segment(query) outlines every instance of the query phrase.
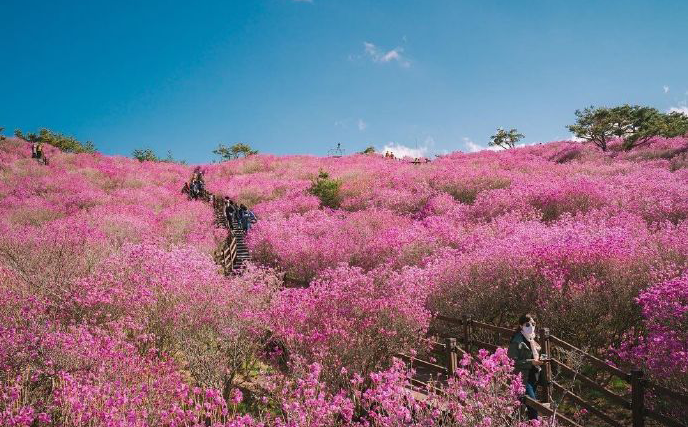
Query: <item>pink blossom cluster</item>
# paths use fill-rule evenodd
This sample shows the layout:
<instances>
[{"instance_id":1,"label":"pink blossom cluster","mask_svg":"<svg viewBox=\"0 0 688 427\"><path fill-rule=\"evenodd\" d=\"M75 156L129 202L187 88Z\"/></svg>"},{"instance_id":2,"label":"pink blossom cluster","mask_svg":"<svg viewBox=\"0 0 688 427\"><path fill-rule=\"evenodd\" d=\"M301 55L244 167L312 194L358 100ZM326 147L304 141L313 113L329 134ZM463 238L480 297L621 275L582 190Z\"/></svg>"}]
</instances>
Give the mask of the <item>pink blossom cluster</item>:
<instances>
[{"instance_id":1,"label":"pink blossom cluster","mask_svg":"<svg viewBox=\"0 0 688 427\"><path fill-rule=\"evenodd\" d=\"M304 282L317 280L344 262L376 278L383 270L405 275L409 281L423 282L422 292L427 292L426 309L447 314L468 314L483 320L511 326L520 313L533 310L559 336L602 353L637 321L637 295L653 284L679 276L688 266L688 169L684 163L688 150L688 138L657 139L647 147L625 153L617 142L605 154L591 146L568 141L555 142L499 152L451 153L421 166L376 155L323 158L308 156L258 156L209 167L209 186L241 200L250 200L260 219L247 238L256 262L283 270L289 278ZM321 169L341 182L341 209L320 208L318 199L305 191Z\"/></svg>"},{"instance_id":2,"label":"pink blossom cluster","mask_svg":"<svg viewBox=\"0 0 688 427\"><path fill-rule=\"evenodd\" d=\"M639 327L635 334L629 334L620 351L624 359L648 370L653 379L668 385L674 389L678 387L688 390L688 272L680 277L662 282L643 291L637 299L642 310L643 322Z\"/></svg>"},{"instance_id":3,"label":"pink blossom cluster","mask_svg":"<svg viewBox=\"0 0 688 427\"><path fill-rule=\"evenodd\" d=\"M475 361L466 360L442 393L422 399L410 392L409 373L391 356L424 350L421 340L431 326L431 314L466 315L511 327L522 312L531 311L558 336L603 354L622 336L629 337L617 357L629 365L642 365L655 377L685 380L685 298L688 249L688 138L661 139L630 153L613 145L607 154L581 144L563 141L498 152L453 153L419 165L371 154L331 158L259 155L205 167L208 189L250 206L259 219L247 236L254 262L241 276L223 277L211 256L226 233L213 225L213 211L207 203L189 200L179 191L193 168L169 163L142 162L97 154L67 154L46 146L50 162L46 167L30 159L30 145L14 138L0 144L0 425L154 425L299 426L342 425L375 426L425 425L520 426L517 408L522 389L504 352L480 353ZM319 199L307 191L321 170L340 182L340 209L321 208ZM307 288L284 288L283 277L301 284Z\"/></svg>"}]
</instances>

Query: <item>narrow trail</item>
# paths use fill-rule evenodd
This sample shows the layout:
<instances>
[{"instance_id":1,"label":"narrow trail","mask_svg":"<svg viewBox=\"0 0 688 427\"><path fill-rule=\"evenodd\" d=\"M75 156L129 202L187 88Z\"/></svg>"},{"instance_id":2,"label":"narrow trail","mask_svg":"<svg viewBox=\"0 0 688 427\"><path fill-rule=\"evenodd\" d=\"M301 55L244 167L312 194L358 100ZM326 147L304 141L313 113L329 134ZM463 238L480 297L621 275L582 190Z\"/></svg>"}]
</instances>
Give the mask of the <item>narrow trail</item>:
<instances>
[{"instance_id":1,"label":"narrow trail","mask_svg":"<svg viewBox=\"0 0 688 427\"><path fill-rule=\"evenodd\" d=\"M224 196L208 192L209 191L203 191L199 198L212 205L214 213L214 222L216 226L221 227L227 230L227 236L220 247L215 251L214 256L215 262L221 266L225 275L236 274L241 274L246 266L246 263L252 260L246 241L246 234L235 218L228 218L225 211Z\"/></svg>"}]
</instances>

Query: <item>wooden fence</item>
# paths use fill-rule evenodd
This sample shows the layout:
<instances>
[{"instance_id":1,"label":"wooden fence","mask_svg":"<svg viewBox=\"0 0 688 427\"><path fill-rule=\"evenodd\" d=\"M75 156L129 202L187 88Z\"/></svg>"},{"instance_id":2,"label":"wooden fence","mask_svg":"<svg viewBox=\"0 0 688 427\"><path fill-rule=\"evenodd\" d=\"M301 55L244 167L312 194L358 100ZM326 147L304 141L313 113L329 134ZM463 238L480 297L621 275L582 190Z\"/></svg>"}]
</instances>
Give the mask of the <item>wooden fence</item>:
<instances>
[{"instance_id":1,"label":"wooden fence","mask_svg":"<svg viewBox=\"0 0 688 427\"><path fill-rule=\"evenodd\" d=\"M625 426L630 420L632 427L644 427L647 421L652 420L654 424L672 427L687 427L686 421L661 413L646 402L646 396L671 402L673 407L681 407L680 415L688 412L688 396L647 380L641 370L624 371L594 356L551 334L548 328L541 328L539 338L543 353L549 355L542 372L544 378L540 402L527 398L524 403L536 409L543 415L556 417L560 424L576 427L580 425L552 407L555 394L560 401L566 400L584 409L604 424L616 427ZM493 351L500 347L507 347L515 330L477 321L465 316L458 318L436 315L435 324L446 325L438 330L449 331L452 337L444 337L442 342L432 340L428 342L434 360L427 360L403 354L396 355L439 382L456 372L458 360L465 354L481 348ZM592 369L620 379L627 385L628 393L619 394L593 378L581 372L583 364ZM583 385L605 401L603 405L576 394L568 387L553 378L554 370L573 384ZM429 383L421 376L413 380L413 386L424 387ZM572 366L571 359L578 360L579 366ZM619 412L626 413L621 421Z\"/></svg>"},{"instance_id":2,"label":"wooden fence","mask_svg":"<svg viewBox=\"0 0 688 427\"><path fill-rule=\"evenodd\" d=\"M224 274L227 275L234 272L235 259L237 258L237 241L232 232L232 225L230 221L226 216L223 199L222 197L206 191L202 194L202 199L212 204L217 223L227 229L227 236L220 247L215 253L215 260L223 269Z\"/></svg>"}]
</instances>

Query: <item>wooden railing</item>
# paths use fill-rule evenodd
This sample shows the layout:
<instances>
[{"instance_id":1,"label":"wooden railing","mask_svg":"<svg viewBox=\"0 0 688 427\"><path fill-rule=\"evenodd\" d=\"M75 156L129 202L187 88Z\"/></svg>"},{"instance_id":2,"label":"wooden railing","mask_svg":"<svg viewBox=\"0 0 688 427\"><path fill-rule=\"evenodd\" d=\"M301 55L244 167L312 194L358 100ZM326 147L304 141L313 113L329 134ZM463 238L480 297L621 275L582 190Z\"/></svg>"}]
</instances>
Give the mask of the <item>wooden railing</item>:
<instances>
[{"instance_id":1,"label":"wooden railing","mask_svg":"<svg viewBox=\"0 0 688 427\"><path fill-rule=\"evenodd\" d=\"M566 400L586 410L604 424L619 427L626 425L630 420L632 427L644 427L647 420L651 419L660 424L671 427L687 427L686 420L679 420L661 413L647 405L645 401L648 392L663 399L668 399L679 405L683 405L684 413L688 410L688 396L645 379L641 370L627 372L604 361L551 334L548 328L541 328L539 339L543 352L549 356L543 368L544 382L542 397L539 402L529 399L525 399L525 404L533 407L544 415L554 416L563 424L576 427L580 425L551 408L554 394L561 401ZM435 373L440 380L456 372L458 358L477 349L482 348L493 351L500 347L507 346L515 330L477 321L465 316L458 318L436 315L435 323L448 325L437 330L449 330L452 337L445 337L443 342L430 341L431 355L437 356L436 360L427 360L403 354L396 355L405 360L414 367ZM583 363L598 372L603 372L626 383L629 396L618 394L596 380L582 373ZM587 389L594 390L607 404L601 405L574 393L571 386L567 387L553 378L554 369L561 375L567 377L570 383L584 385ZM579 366L575 367L566 362L573 357L577 358L580 362ZM619 410L631 412L622 420L618 419ZM415 385L428 384L416 379ZM614 411L608 410L617 407Z\"/></svg>"},{"instance_id":2,"label":"wooden railing","mask_svg":"<svg viewBox=\"0 0 688 427\"><path fill-rule=\"evenodd\" d=\"M215 253L215 260L222 268L225 275L228 275L234 272L234 265L237 255L237 242L232 232L232 225L230 221L226 216L223 199L222 197L205 190L201 197L204 200L212 204L215 216L219 220L221 225L227 229L227 236L220 247Z\"/></svg>"}]
</instances>

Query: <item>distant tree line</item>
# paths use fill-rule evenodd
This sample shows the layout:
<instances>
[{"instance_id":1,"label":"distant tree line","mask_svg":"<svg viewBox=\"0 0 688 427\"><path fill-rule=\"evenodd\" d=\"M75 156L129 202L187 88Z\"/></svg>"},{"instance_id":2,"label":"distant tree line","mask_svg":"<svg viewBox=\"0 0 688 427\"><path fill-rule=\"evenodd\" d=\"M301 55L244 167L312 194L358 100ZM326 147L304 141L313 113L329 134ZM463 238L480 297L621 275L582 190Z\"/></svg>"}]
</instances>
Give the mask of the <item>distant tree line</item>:
<instances>
[{"instance_id":1,"label":"distant tree line","mask_svg":"<svg viewBox=\"0 0 688 427\"><path fill-rule=\"evenodd\" d=\"M608 108L591 106L575 112L577 119L575 124L566 127L577 137L593 143L603 151L607 151L609 141L613 139L623 139L622 148L629 150L647 144L653 137L674 137L688 134L688 116L677 112L663 113L652 107L625 104L621 106Z\"/></svg>"},{"instance_id":2,"label":"distant tree line","mask_svg":"<svg viewBox=\"0 0 688 427\"><path fill-rule=\"evenodd\" d=\"M221 161L225 161L239 158L240 156L247 157L253 155L258 154L258 151L254 149L247 144L239 142L228 147L221 143L219 145L213 152L215 154L220 156Z\"/></svg>"},{"instance_id":3,"label":"distant tree line","mask_svg":"<svg viewBox=\"0 0 688 427\"><path fill-rule=\"evenodd\" d=\"M137 149L133 150L132 155L133 157L141 162L145 161L160 162L176 163L185 165L187 161L174 159L171 150L168 150L167 155L165 158L158 157L152 149L148 148L144 148L142 149Z\"/></svg>"},{"instance_id":4,"label":"distant tree line","mask_svg":"<svg viewBox=\"0 0 688 427\"><path fill-rule=\"evenodd\" d=\"M663 113L652 107L625 104L617 107L597 107L591 106L584 109L575 111L576 122L566 128L577 137L587 142L591 142L603 151L607 151L610 141L622 139L621 147L627 151L648 144L654 137L662 137L669 138L688 134L688 116L678 112ZM516 143L525 136L516 129L505 130L498 127L496 134L491 136L488 146L498 146L506 149L515 147Z\"/></svg>"},{"instance_id":5,"label":"distant tree line","mask_svg":"<svg viewBox=\"0 0 688 427\"><path fill-rule=\"evenodd\" d=\"M29 133L25 135L20 129L16 129L14 133L16 137L20 138L33 143L47 143L65 152L78 153L96 153L96 146L90 141L83 143L71 136L67 136L50 130L45 128L41 128L38 133Z\"/></svg>"}]
</instances>

